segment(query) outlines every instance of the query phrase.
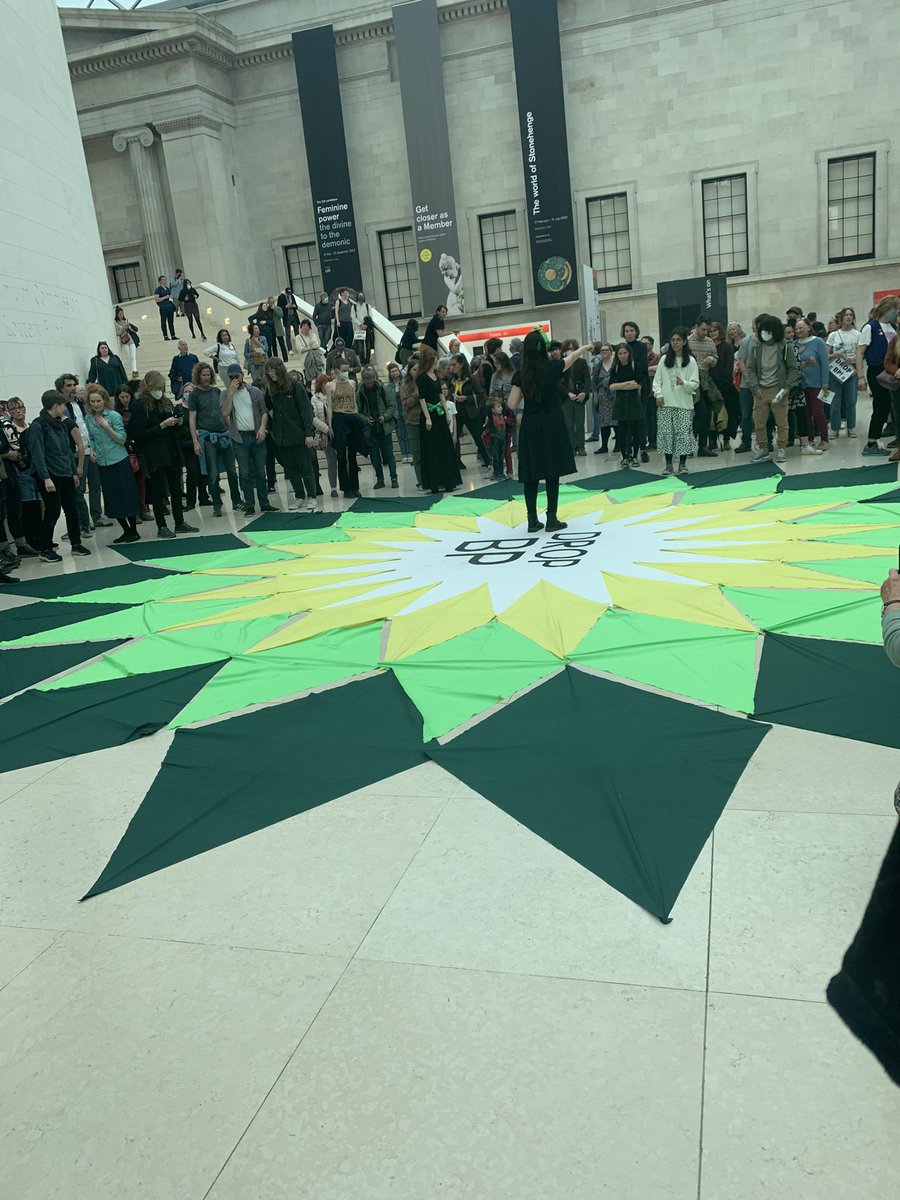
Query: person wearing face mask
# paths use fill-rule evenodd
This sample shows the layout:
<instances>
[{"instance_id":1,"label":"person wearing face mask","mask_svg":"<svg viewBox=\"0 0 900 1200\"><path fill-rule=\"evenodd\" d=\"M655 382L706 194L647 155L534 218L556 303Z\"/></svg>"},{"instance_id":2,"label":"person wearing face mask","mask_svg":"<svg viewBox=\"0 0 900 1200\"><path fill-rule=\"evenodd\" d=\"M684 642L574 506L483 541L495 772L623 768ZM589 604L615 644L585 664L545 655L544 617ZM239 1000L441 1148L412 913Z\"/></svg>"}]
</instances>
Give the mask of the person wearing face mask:
<instances>
[{"instance_id":1,"label":"person wearing face mask","mask_svg":"<svg viewBox=\"0 0 900 1200\"><path fill-rule=\"evenodd\" d=\"M856 350L856 368L859 391L869 390L872 397L872 415L868 431L867 443L862 452L863 456L883 456L889 453L879 445L879 441L892 406L892 394L877 377L883 372L889 345L897 335L897 320L900 301L896 295L883 297L873 310L871 318L862 328ZM900 434L900 393L895 393L895 427Z\"/></svg>"},{"instance_id":2,"label":"person wearing face mask","mask_svg":"<svg viewBox=\"0 0 900 1200\"><path fill-rule=\"evenodd\" d=\"M759 339L750 349L745 360L747 382L754 399L753 418L757 447L753 455L754 463L769 460L767 424L770 415L774 415L777 429L777 449L775 457L777 462L785 462L788 436L788 401L791 388L799 381L799 368L792 347L785 345L784 328L779 318L769 314L760 314L755 321Z\"/></svg>"},{"instance_id":3,"label":"person wearing face mask","mask_svg":"<svg viewBox=\"0 0 900 1200\"><path fill-rule=\"evenodd\" d=\"M331 339L333 318L333 305L324 291L320 293L318 301L314 308L312 320L318 332L319 343L323 348L327 347Z\"/></svg>"}]
</instances>

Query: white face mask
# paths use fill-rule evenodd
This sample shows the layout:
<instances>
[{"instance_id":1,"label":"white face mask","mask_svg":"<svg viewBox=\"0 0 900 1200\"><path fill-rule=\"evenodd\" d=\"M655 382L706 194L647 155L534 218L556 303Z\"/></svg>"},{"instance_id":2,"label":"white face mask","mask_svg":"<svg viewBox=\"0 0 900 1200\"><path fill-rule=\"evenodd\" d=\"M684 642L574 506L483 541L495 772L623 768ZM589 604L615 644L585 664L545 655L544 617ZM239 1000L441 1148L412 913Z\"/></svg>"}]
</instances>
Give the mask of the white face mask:
<instances>
[{"instance_id":1,"label":"white face mask","mask_svg":"<svg viewBox=\"0 0 900 1200\"><path fill-rule=\"evenodd\" d=\"M761 331L760 336L761 340L767 343L772 341L773 335L770 331Z\"/></svg>"},{"instance_id":2,"label":"white face mask","mask_svg":"<svg viewBox=\"0 0 900 1200\"><path fill-rule=\"evenodd\" d=\"M897 310L891 310L885 314L885 320L888 322L894 322L897 318Z\"/></svg>"},{"instance_id":3,"label":"white face mask","mask_svg":"<svg viewBox=\"0 0 900 1200\"><path fill-rule=\"evenodd\" d=\"M339 374L341 375L340 376L341 380L348 380L349 378L349 372L344 371Z\"/></svg>"},{"instance_id":4,"label":"white face mask","mask_svg":"<svg viewBox=\"0 0 900 1200\"><path fill-rule=\"evenodd\" d=\"M150 394L154 399L159 400L163 397L163 390L151 390Z\"/></svg>"}]
</instances>

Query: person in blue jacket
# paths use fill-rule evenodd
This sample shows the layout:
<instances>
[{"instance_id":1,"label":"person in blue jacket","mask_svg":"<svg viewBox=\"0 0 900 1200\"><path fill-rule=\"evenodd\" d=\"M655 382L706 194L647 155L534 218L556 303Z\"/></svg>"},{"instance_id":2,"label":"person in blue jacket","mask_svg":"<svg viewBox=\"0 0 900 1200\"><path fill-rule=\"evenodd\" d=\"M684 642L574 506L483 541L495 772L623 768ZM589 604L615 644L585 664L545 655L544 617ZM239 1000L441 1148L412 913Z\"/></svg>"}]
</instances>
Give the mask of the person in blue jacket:
<instances>
[{"instance_id":1,"label":"person in blue jacket","mask_svg":"<svg viewBox=\"0 0 900 1200\"><path fill-rule=\"evenodd\" d=\"M799 348L798 359L806 401L808 430L811 436L814 430L819 434L819 449L828 450L828 425L822 395L823 389L827 393L830 369L827 346L822 338L814 336L809 322L801 317L796 322L794 328L795 341Z\"/></svg>"}]
</instances>

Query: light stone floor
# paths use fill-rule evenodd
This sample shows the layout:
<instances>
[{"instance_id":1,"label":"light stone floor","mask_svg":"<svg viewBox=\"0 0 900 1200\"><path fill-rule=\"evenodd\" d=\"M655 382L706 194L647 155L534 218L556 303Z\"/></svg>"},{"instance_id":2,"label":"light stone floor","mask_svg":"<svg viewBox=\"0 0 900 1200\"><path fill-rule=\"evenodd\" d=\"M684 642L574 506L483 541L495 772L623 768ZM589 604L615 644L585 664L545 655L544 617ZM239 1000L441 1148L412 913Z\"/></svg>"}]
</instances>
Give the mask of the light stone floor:
<instances>
[{"instance_id":1,"label":"light stone floor","mask_svg":"<svg viewBox=\"0 0 900 1200\"><path fill-rule=\"evenodd\" d=\"M434 765L418 768L81 905L77 899L101 870L155 774L172 735L0 776L0 1197L11 1200L590 1200L880 1200L900 1194L900 1094L824 1003L824 988L857 926L894 824L891 794L900 773L900 752L776 726L762 743L697 864L666 927ZM789 459L789 472L859 465L862 441L841 440L822 461ZM121 560L103 546L117 530L103 530L81 570ZM204 510L203 533L233 528L233 517L213 523ZM604 460L588 456L580 473L593 475ZM726 455L692 468L729 465Z\"/></svg>"}]
</instances>

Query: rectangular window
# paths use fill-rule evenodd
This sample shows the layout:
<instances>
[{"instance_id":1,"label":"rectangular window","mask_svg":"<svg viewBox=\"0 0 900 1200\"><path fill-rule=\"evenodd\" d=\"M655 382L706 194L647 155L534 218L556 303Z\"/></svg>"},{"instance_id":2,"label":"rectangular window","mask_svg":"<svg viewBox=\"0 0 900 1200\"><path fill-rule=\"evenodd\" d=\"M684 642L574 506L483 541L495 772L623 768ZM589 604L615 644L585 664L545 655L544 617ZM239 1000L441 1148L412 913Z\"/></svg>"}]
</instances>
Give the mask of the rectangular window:
<instances>
[{"instance_id":1,"label":"rectangular window","mask_svg":"<svg viewBox=\"0 0 900 1200\"><path fill-rule=\"evenodd\" d=\"M875 154L859 156L829 159L827 182L828 230L828 262L833 263L874 258Z\"/></svg>"},{"instance_id":2,"label":"rectangular window","mask_svg":"<svg viewBox=\"0 0 900 1200\"><path fill-rule=\"evenodd\" d=\"M707 274L723 273L729 275L749 274L747 195L747 178L744 173L702 181L705 270Z\"/></svg>"},{"instance_id":3,"label":"rectangular window","mask_svg":"<svg viewBox=\"0 0 900 1200\"><path fill-rule=\"evenodd\" d=\"M487 307L519 304L523 303L521 267L517 217L514 211L479 217L479 223Z\"/></svg>"},{"instance_id":4,"label":"rectangular window","mask_svg":"<svg viewBox=\"0 0 900 1200\"><path fill-rule=\"evenodd\" d=\"M121 303L142 298L147 294L143 281L140 263L134 262L112 266L113 282L117 300Z\"/></svg>"},{"instance_id":5,"label":"rectangular window","mask_svg":"<svg viewBox=\"0 0 900 1200\"><path fill-rule=\"evenodd\" d=\"M388 313L392 320L405 319L421 315L421 294L416 252L412 228L405 227L379 232L378 236Z\"/></svg>"},{"instance_id":6,"label":"rectangular window","mask_svg":"<svg viewBox=\"0 0 900 1200\"><path fill-rule=\"evenodd\" d=\"M598 273L598 291L628 290L632 287L631 249L627 197L626 192L586 199L590 258L591 265Z\"/></svg>"},{"instance_id":7,"label":"rectangular window","mask_svg":"<svg viewBox=\"0 0 900 1200\"><path fill-rule=\"evenodd\" d=\"M291 287L297 296L314 305L323 289L316 244L312 242L284 246L284 251L287 271Z\"/></svg>"}]
</instances>

